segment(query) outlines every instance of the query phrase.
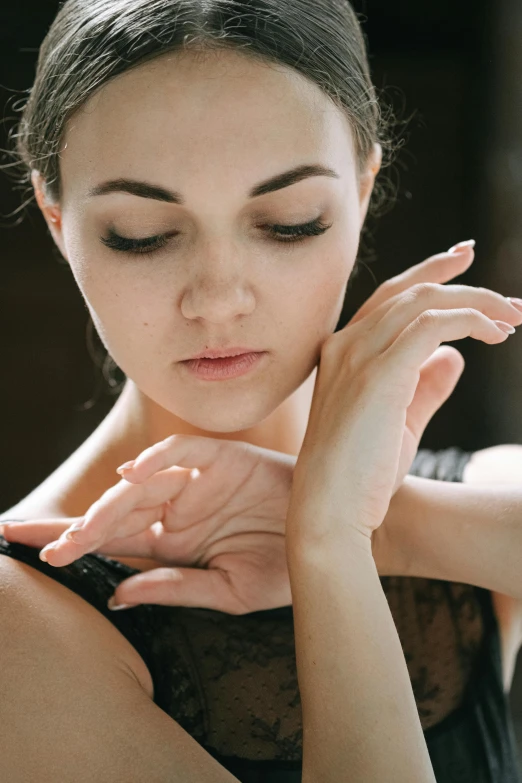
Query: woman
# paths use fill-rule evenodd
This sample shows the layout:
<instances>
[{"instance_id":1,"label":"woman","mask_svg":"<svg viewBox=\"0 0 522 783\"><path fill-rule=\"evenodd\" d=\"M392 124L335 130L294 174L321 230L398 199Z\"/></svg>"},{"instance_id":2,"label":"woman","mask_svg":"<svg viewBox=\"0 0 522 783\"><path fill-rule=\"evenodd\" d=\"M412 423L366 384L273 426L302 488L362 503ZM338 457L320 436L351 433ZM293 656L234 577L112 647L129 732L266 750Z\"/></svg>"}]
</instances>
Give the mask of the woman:
<instances>
[{"instance_id":1,"label":"woman","mask_svg":"<svg viewBox=\"0 0 522 783\"><path fill-rule=\"evenodd\" d=\"M517 563L500 567L486 534L480 572L438 571L427 554L452 542L444 525L449 507L478 525L494 517L496 495L465 494L406 476L426 423L451 392L464 366L459 352L439 343L468 336L496 345L522 323L521 306L485 289L441 285L466 270L473 250L465 243L414 268L378 291L346 329L334 335L385 142L358 23L348 4L299 0L256 6L250 3L144 0L67 0L41 46L36 80L19 128L18 149L54 239L68 261L105 346L129 379L116 405L97 431L56 473L8 512L2 548L4 707L2 773L5 780L216 781L515 781L516 763L500 670L497 629L489 590L514 586ZM459 481L470 455L452 449L435 457L429 476ZM105 602L127 576L133 609L112 614ZM60 543L43 563L35 548L51 540L60 531ZM71 521L86 522L77 543L67 538ZM237 361L193 358L229 352L243 355ZM442 523L414 526L420 509ZM119 464L147 450L134 471ZM453 572L471 577L468 585L450 579ZM425 473L422 452L413 469ZM126 478L113 487L118 466ZM212 514L213 530L200 529Z\"/></svg>"}]
</instances>

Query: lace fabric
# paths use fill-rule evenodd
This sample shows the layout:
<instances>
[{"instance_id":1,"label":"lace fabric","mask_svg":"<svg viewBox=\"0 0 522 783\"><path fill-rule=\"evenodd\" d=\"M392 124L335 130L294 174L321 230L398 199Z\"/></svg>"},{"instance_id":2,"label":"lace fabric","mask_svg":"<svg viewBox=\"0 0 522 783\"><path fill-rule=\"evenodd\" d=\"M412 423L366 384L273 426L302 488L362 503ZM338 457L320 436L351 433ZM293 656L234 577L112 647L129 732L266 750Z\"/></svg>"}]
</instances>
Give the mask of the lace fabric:
<instances>
[{"instance_id":1,"label":"lace fabric","mask_svg":"<svg viewBox=\"0 0 522 783\"><path fill-rule=\"evenodd\" d=\"M22 560L73 590L103 613L137 649L150 670L154 685L154 701L219 761L244 782L298 783L302 754L302 717L296 666L292 606L237 616L200 608L145 605L113 614L105 604L119 582L138 571L101 555L90 554L63 568L52 568L38 559L38 550L18 544L10 544L0 537L0 553ZM502 690L498 635L489 592L467 584L395 576L380 578L402 644L422 725L439 782L512 783L519 782L507 704ZM419 452L410 473L443 480L460 480L464 466L471 455L455 448L439 452ZM487 715L490 703L494 718Z\"/></svg>"}]
</instances>

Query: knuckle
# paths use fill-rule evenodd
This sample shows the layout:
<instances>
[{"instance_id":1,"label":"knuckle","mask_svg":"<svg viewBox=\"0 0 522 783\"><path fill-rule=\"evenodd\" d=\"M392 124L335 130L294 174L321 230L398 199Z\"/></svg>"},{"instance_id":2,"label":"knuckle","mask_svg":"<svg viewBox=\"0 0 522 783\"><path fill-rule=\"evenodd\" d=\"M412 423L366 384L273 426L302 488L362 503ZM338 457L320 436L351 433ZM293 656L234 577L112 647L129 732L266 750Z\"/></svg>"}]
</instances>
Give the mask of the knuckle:
<instances>
[{"instance_id":1,"label":"knuckle","mask_svg":"<svg viewBox=\"0 0 522 783\"><path fill-rule=\"evenodd\" d=\"M434 324L440 317L440 311L433 309L428 309L420 313L417 317L412 323L412 329L418 328L423 329L427 328L431 328Z\"/></svg>"},{"instance_id":2,"label":"knuckle","mask_svg":"<svg viewBox=\"0 0 522 783\"><path fill-rule=\"evenodd\" d=\"M463 308L462 313L464 316L470 319L475 320L478 318L482 320L485 317L484 314L475 308L467 307L468 308Z\"/></svg>"},{"instance_id":3,"label":"knuckle","mask_svg":"<svg viewBox=\"0 0 522 783\"><path fill-rule=\"evenodd\" d=\"M339 340L336 334L333 334L326 339L323 344L321 348L321 358L328 361L332 359L338 355L339 349Z\"/></svg>"},{"instance_id":4,"label":"knuckle","mask_svg":"<svg viewBox=\"0 0 522 783\"><path fill-rule=\"evenodd\" d=\"M393 292L400 283L401 282L398 278L398 275L390 278L385 281L379 286L378 290L382 292L387 293Z\"/></svg>"},{"instance_id":5,"label":"knuckle","mask_svg":"<svg viewBox=\"0 0 522 783\"><path fill-rule=\"evenodd\" d=\"M356 378L361 372L364 377L365 371L360 353L355 346L350 346L349 349L345 350L342 360L342 365L345 372L349 378Z\"/></svg>"},{"instance_id":6,"label":"knuckle","mask_svg":"<svg viewBox=\"0 0 522 783\"><path fill-rule=\"evenodd\" d=\"M415 298L420 298L427 299L431 298L435 295L439 294L443 287L439 284L431 282L422 282L418 283L411 287L410 291Z\"/></svg>"},{"instance_id":7,"label":"knuckle","mask_svg":"<svg viewBox=\"0 0 522 783\"><path fill-rule=\"evenodd\" d=\"M350 376L356 371L359 372L361 362L360 353L360 342L356 340L346 340L336 345L335 352L331 354L332 364L337 368L342 366L344 371Z\"/></svg>"},{"instance_id":8,"label":"knuckle","mask_svg":"<svg viewBox=\"0 0 522 783\"><path fill-rule=\"evenodd\" d=\"M181 570L177 568L168 568L164 571L163 576L165 577L166 581L171 582L177 584L183 582L184 578L183 574Z\"/></svg>"}]
</instances>

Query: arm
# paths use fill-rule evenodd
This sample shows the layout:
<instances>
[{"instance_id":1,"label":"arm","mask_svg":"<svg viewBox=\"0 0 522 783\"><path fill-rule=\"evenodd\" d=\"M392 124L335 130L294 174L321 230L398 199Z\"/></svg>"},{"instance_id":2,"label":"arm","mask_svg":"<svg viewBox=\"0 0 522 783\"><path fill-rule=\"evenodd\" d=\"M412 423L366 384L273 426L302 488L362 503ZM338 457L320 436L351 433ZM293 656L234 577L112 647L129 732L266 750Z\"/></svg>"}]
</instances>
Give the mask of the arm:
<instances>
[{"instance_id":1,"label":"arm","mask_svg":"<svg viewBox=\"0 0 522 783\"><path fill-rule=\"evenodd\" d=\"M345 779L353 783L434 783L434 777L401 645L369 546L361 549L361 541L354 542L347 525L345 540L338 540L336 547L308 545L300 533L306 525L305 515L298 514L287 521L287 558L292 592L297 669L303 714L303 783L337 783Z\"/></svg>"},{"instance_id":2,"label":"arm","mask_svg":"<svg viewBox=\"0 0 522 783\"><path fill-rule=\"evenodd\" d=\"M522 485L499 486L493 484L471 485L407 476L401 488L392 499L383 531L390 541L395 554L394 565L397 574L472 584L522 599L522 572L520 567L522 548Z\"/></svg>"}]
</instances>

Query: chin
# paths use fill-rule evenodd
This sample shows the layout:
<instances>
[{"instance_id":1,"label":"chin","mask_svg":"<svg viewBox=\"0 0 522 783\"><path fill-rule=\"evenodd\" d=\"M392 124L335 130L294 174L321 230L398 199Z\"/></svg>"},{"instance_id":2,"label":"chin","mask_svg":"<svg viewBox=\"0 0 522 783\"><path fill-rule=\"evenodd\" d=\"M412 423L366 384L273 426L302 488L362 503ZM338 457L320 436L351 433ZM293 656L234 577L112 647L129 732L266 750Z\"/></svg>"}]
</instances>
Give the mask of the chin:
<instances>
[{"instance_id":1,"label":"chin","mask_svg":"<svg viewBox=\"0 0 522 783\"><path fill-rule=\"evenodd\" d=\"M220 400L216 399L199 404L197 400L192 399L185 405L180 405L180 400L169 409L178 417L193 427L209 433L224 434L240 433L253 428L260 424L273 413L280 403L274 405L271 399L261 400L251 393L247 392L239 398L236 394Z\"/></svg>"},{"instance_id":2,"label":"chin","mask_svg":"<svg viewBox=\"0 0 522 783\"><path fill-rule=\"evenodd\" d=\"M229 416L224 412L218 416L217 414L206 416L196 415L180 415L178 410L176 414L186 422L194 427L206 432L220 434L227 434L240 433L243 431L248 430L260 424L266 416L257 415L242 415L237 411L230 411Z\"/></svg>"}]
</instances>

